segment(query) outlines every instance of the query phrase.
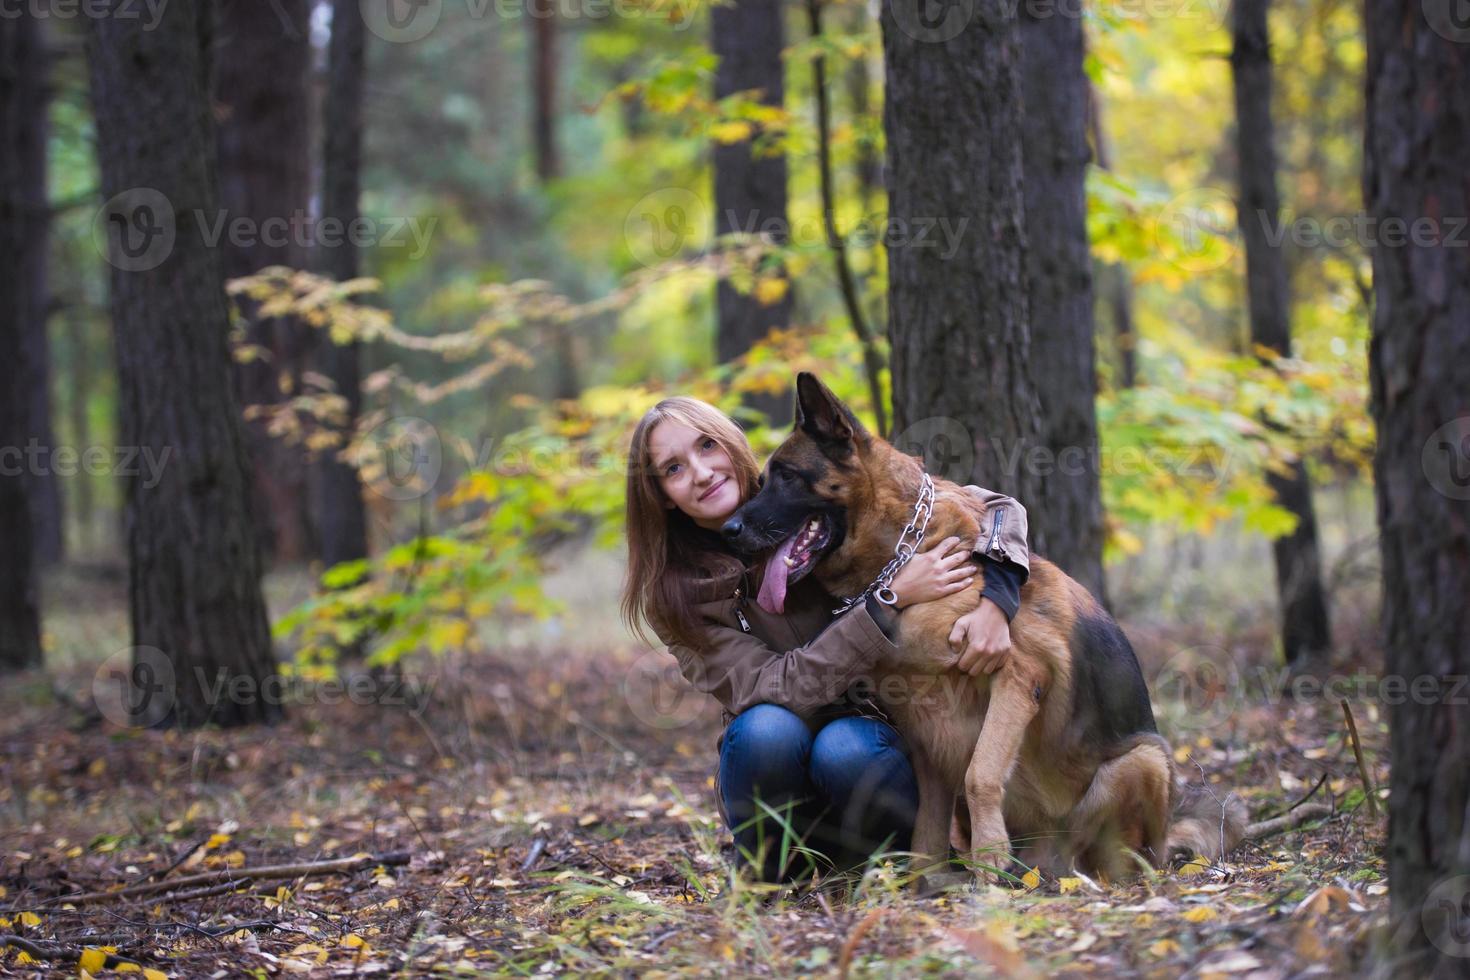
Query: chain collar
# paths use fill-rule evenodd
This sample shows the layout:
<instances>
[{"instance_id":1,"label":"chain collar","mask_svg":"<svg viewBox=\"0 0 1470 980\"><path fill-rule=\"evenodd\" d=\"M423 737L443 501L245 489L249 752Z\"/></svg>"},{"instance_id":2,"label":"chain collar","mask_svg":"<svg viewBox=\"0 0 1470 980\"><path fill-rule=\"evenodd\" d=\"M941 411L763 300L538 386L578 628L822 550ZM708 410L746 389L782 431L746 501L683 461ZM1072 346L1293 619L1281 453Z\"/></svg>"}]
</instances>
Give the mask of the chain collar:
<instances>
[{"instance_id":1,"label":"chain collar","mask_svg":"<svg viewBox=\"0 0 1470 980\"><path fill-rule=\"evenodd\" d=\"M879 601L891 606L896 604L897 598L891 587L892 579L911 559L923 543L926 531L932 512L935 495L934 485L928 473L923 471L920 489L913 516L903 530L894 550L894 557L890 559L873 582L860 594L844 599L842 606L832 611L834 615L840 614L873 594Z\"/></svg>"}]
</instances>

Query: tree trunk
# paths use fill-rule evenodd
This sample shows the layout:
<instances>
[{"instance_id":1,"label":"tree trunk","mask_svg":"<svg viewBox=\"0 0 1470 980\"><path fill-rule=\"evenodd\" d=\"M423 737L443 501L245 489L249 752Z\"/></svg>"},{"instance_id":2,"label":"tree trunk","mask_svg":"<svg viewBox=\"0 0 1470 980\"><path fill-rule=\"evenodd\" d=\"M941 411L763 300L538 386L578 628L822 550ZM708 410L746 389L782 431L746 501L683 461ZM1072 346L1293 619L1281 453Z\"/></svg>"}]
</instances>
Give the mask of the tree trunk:
<instances>
[{"instance_id":1,"label":"tree trunk","mask_svg":"<svg viewBox=\"0 0 1470 980\"><path fill-rule=\"evenodd\" d=\"M1105 602L1106 597L1102 557L1104 534L1096 408L1095 333L1090 250L1086 221L1087 123L1088 81L1083 69L1084 43L1082 20L1052 12L1047 16L1022 15L1020 30L1023 48L1024 123L1023 142L1031 371L1041 406L1041 438L1054 464L1040 484L1041 496L1025 502L1033 524L1047 529L1047 557Z\"/></svg>"},{"instance_id":2,"label":"tree trunk","mask_svg":"<svg viewBox=\"0 0 1470 980\"><path fill-rule=\"evenodd\" d=\"M889 302L895 442L906 451L922 449L931 472L1006 492L1028 506L1040 497L1040 480L1027 455L1040 444L1039 404L1030 374L1021 142L1021 43L1014 9L1000 0L977 0L967 21L960 6L946 7L943 21L925 21L923 0L885 0L882 23L887 89L884 113L889 194ZM1032 521L1033 548L1045 553L1042 524Z\"/></svg>"},{"instance_id":3,"label":"tree trunk","mask_svg":"<svg viewBox=\"0 0 1470 980\"><path fill-rule=\"evenodd\" d=\"M1470 781L1470 727L1459 680L1470 674L1470 384L1470 258L1464 223L1470 204L1464 166L1470 158L1470 47L1452 22L1427 23L1434 10L1371 0L1366 6L1367 64L1364 199L1376 238L1372 251L1375 302L1370 349L1371 402L1377 433L1374 473L1382 559L1385 673L1410 683L1435 678L1437 694L1399 698L1390 705L1391 759L1388 852L1396 972L1406 976L1464 976L1470 945Z\"/></svg>"},{"instance_id":4,"label":"tree trunk","mask_svg":"<svg viewBox=\"0 0 1470 980\"><path fill-rule=\"evenodd\" d=\"M761 103L780 107L784 100L782 3L778 0L738 0L711 8L711 44L719 60L715 83L716 98L757 89ZM729 144L717 143L713 149L716 235L747 233L768 235L774 244L785 245L789 239L787 204L787 166L784 154L754 156L751 139ZM741 294L728 280L722 280L717 287L718 318L716 352L720 364L736 360L775 329L788 327L795 297L791 288L775 303L764 304L752 293ZM748 394L744 404L780 425L791 417L793 401L789 391L778 394Z\"/></svg>"},{"instance_id":5,"label":"tree trunk","mask_svg":"<svg viewBox=\"0 0 1470 980\"><path fill-rule=\"evenodd\" d=\"M537 177L543 183L561 176L561 166L555 132L556 112L556 83L557 73L556 50L557 24L554 0L531 0L529 7L532 36L532 59L531 88L533 97L532 134Z\"/></svg>"},{"instance_id":6,"label":"tree trunk","mask_svg":"<svg viewBox=\"0 0 1470 980\"><path fill-rule=\"evenodd\" d=\"M162 462L156 474L123 475L135 680L149 666L155 691L167 698L161 720L153 699L141 699L150 718L193 727L207 722L227 726L277 718L282 708L263 686L274 678L275 666L260 579L240 410L231 381L228 314L220 250L209 245L195 214L213 215L219 210L214 135L209 100L210 4L169 4L155 26L133 16L92 17L88 55L105 212L99 221L109 234L110 298L119 381L120 441Z\"/></svg>"},{"instance_id":7,"label":"tree trunk","mask_svg":"<svg viewBox=\"0 0 1470 980\"><path fill-rule=\"evenodd\" d=\"M1235 0L1233 11L1234 50L1231 57L1237 118L1236 135L1240 191L1239 221L1245 248L1251 337L1254 344L1287 356L1291 355L1290 310L1286 264L1277 233L1280 223L1271 103L1272 73L1267 17L1270 0ZM1289 476L1268 471L1267 480L1279 503L1298 518L1295 530L1273 542L1285 659L1294 669L1307 670L1323 666L1330 655L1331 640L1311 490L1304 464L1297 460Z\"/></svg>"},{"instance_id":8,"label":"tree trunk","mask_svg":"<svg viewBox=\"0 0 1470 980\"><path fill-rule=\"evenodd\" d=\"M322 216L339 220L345 228L359 217L365 63L365 34L357 0L334 0L326 97L323 111ZM361 484L356 469L329 453L318 462L314 483L321 560L328 566L365 557L368 552L366 523ZM342 436L350 439L361 408L360 370L361 352L358 342L339 346L322 336L316 348L316 368L332 381L337 392L346 400L348 413ZM316 256L322 273L344 282L359 276L359 250L345 235L334 247L319 247Z\"/></svg>"},{"instance_id":9,"label":"tree trunk","mask_svg":"<svg viewBox=\"0 0 1470 980\"><path fill-rule=\"evenodd\" d=\"M36 570L31 536L30 495L32 467L27 460L26 447L32 433L28 381L34 374L25 340L44 305L44 297L36 292L40 282L29 259L45 250L44 224L33 208L35 97L45 59L38 20L23 8L16 17L0 17L0 351L17 352L18 364L13 364L11 380L0 386L0 538L7 551L0 563L0 673L40 665L42 658L38 612Z\"/></svg>"},{"instance_id":10,"label":"tree trunk","mask_svg":"<svg viewBox=\"0 0 1470 980\"><path fill-rule=\"evenodd\" d=\"M215 96L217 106L221 203L230 220L248 218L252 235L247 239L226 234L222 244L226 279L249 275L274 264L303 269L307 264L306 229L310 192L310 133L308 84L310 61L307 0L221 0ZM264 419L246 425L263 545L278 562L301 561L312 553L304 452L269 435ZM247 341L270 352L268 358L236 366L243 406L276 405L296 394L308 347L307 328L292 318L260 319L254 315L255 302L242 298L238 302L247 323Z\"/></svg>"},{"instance_id":11,"label":"tree trunk","mask_svg":"<svg viewBox=\"0 0 1470 980\"><path fill-rule=\"evenodd\" d=\"M1119 373L1115 387L1122 389L1132 388L1137 384L1136 338L1132 313L1132 290L1131 275L1125 262L1102 264L1100 278L1105 299L1112 320L1114 343L1117 350ZM1111 170L1110 151L1103 124L1101 95L1089 79L1087 104L1088 130L1095 164L1103 171Z\"/></svg>"}]
</instances>

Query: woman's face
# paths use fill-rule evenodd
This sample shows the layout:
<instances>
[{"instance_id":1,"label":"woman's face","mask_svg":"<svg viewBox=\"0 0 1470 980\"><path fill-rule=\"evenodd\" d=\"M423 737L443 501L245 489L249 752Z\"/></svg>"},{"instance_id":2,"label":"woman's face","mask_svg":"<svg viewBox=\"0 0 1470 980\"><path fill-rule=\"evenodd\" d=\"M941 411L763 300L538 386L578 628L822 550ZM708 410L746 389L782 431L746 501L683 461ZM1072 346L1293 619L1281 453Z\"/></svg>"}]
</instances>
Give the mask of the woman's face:
<instances>
[{"instance_id":1,"label":"woman's face","mask_svg":"<svg viewBox=\"0 0 1470 980\"><path fill-rule=\"evenodd\" d=\"M701 527L717 531L742 503L738 480L729 454L712 438L678 421L666 419L657 424L649 434L649 455L659 482L667 498L667 507L680 509Z\"/></svg>"}]
</instances>

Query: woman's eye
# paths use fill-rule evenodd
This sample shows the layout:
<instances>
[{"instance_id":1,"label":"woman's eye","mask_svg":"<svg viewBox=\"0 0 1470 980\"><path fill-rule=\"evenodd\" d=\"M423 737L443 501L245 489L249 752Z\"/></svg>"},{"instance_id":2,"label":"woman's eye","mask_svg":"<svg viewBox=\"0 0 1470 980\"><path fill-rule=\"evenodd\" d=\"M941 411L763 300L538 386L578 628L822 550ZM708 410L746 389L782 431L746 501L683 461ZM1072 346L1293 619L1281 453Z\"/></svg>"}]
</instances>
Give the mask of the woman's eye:
<instances>
[{"instance_id":1,"label":"woman's eye","mask_svg":"<svg viewBox=\"0 0 1470 980\"><path fill-rule=\"evenodd\" d=\"M715 443L712 438L707 438L702 446L703 449L708 450L714 447Z\"/></svg>"},{"instance_id":2,"label":"woman's eye","mask_svg":"<svg viewBox=\"0 0 1470 980\"><path fill-rule=\"evenodd\" d=\"M666 470L666 475L673 475L679 467L679 464L675 463L676 464L670 464Z\"/></svg>"}]
</instances>

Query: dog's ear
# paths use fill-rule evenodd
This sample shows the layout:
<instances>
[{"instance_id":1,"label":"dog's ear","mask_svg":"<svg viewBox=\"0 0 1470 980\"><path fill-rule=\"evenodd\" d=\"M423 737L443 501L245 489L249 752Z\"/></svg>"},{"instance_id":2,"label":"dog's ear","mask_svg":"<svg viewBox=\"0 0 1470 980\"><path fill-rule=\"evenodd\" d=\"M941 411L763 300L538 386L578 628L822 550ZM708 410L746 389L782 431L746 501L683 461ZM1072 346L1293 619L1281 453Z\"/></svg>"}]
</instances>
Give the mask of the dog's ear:
<instances>
[{"instance_id":1,"label":"dog's ear","mask_svg":"<svg viewBox=\"0 0 1470 980\"><path fill-rule=\"evenodd\" d=\"M825 446L844 445L867 439L868 434L856 416L811 372L799 372L797 379L795 426Z\"/></svg>"}]
</instances>

